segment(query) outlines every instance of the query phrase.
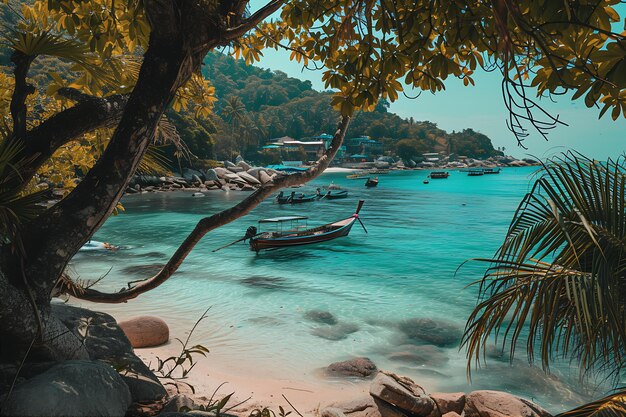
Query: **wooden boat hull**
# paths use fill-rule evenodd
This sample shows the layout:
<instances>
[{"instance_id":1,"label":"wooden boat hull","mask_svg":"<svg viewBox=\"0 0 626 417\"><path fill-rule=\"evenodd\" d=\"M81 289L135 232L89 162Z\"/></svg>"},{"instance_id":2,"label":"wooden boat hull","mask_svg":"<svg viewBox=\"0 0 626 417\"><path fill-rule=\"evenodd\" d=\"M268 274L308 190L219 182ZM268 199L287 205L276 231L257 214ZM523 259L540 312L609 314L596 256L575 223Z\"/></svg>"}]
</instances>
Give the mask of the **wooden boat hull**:
<instances>
[{"instance_id":1,"label":"wooden boat hull","mask_svg":"<svg viewBox=\"0 0 626 417\"><path fill-rule=\"evenodd\" d=\"M264 234L250 241L250 249L257 252L268 249L283 248L306 245L324 242L348 235L356 219L354 216L349 223L342 227L327 231L323 231L316 235L302 235L308 231L301 232L297 235L272 238L273 237L265 237Z\"/></svg>"},{"instance_id":2,"label":"wooden boat hull","mask_svg":"<svg viewBox=\"0 0 626 417\"><path fill-rule=\"evenodd\" d=\"M348 192L344 190L345 191L333 191L335 192L329 191L325 196L325 198L330 199L340 199L347 198L348 196Z\"/></svg>"},{"instance_id":3,"label":"wooden boat hull","mask_svg":"<svg viewBox=\"0 0 626 417\"><path fill-rule=\"evenodd\" d=\"M352 216L330 223L317 227L301 231L275 232L265 232L250 238L249 244L252 251L258 252L262 250L293 247L318 243L329 241L337 238L347 236L356 221L360 221L358 214L364 202L360 200L355 212Z\"/></svg>"}]
</instances>

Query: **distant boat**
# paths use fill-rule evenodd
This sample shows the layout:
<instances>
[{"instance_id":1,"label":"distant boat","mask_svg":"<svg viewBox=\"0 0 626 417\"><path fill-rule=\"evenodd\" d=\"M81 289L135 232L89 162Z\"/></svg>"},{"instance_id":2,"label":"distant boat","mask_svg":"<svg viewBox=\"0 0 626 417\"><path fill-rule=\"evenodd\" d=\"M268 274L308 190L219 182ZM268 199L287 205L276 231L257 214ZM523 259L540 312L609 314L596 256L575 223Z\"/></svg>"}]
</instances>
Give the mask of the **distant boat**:
<instances>
[{"instance_id":1,"label":"distant boat","mask_svg":"<svg viewBox=\"0 0 626 417\"><path fill-rule=\"evenodd\" d=\"M305 195L302 193L291 192L291 195L286 195L281 191L276 198L276 202L279 204L296 204L314 201L319 198L319 193L310 195Z\"/></svg>"},{"instance_id":2,"label":"distant boat","mask_svg":"<svg viewBox=\"0 0 626 417\"><path fill-rule=\"evenodd\" d=\"M445 179L449 177L449 173L446 171L432 171L429 176L429 178L434 179Z\"/></svg>"},{"instance_id":3,"label":"distant boat","mask_svg":"<svg viewBox=\"0 0 626 417\"><path fill-rule=\"evenodd\" d=\"M484 170L481 168L473 168L468 171L468 176L480 176L484 175Z\"/></svg>"},{"instance_id":4,"label":"distant boat","mask_svg":"<svg viewBox=\"0 0 626 417\"><path fill-rule=\"evenodd\" d=\"M334 184L334 182L331 182L329 186L326 188L329 190L339 190L342 188L338 185Z\"/></svg>"},{"instance_id":5,"label":"distant boat","mask_svg":"<svg viewBox=\"0 0 626 417\"><path fill-rule=\"evenodd\" d=\"M348 191L344 190L330 190L321 198L332 199L340 199L347 198L348 196Z\"/></svg>"},{"instance_id":6,"label":"distant boat","mask_svg":"<svg viewBox=\"0 0 626 417\"><path fill-rule=\"evenodd\" d=\"M356 173L345 176L348 179L363 179L368 178L368 177L367 173Z\"/></svg>"},{"instance_id":7,"label":"distant boat","mask_svg":"<svg viewBox=\"0 0 626 417\"><path fill-rule=\"evenodd\" d=\"M501 170L501 168L499 167L495 168L484 168L483 171L484 174L499 174Z\"/></svg>"},{"instance_id":8,"label":"distant boat","mask_svg":"<svg viewBox=\"0 0 626 417\"><path fill-rule=\"evenodd\" d=\"M378 184L378 177L374 177L376 178L368 178L365 184L365 186L369 188L376 187Z\"/></svg>"},{"instance_id":9,"label":"distant boat","mask_svg":"<svg viewBox=\"0 0 626 417\"><path fill-rule=\"evenodd\" d=\"M256 233L256 228L250 227L246 233L252 251L258 252L262 250L282 248L318 243L331 240L348 235L352 227L356 221L360 222L366 232L365 228L359 218L358 214L364 202L361 199L354 214L347 218L343 219L317 227L301 230L306 224L307 217L303 216L297 216L281 217L265 219L259 221L259 229L262 226L273 225L275 230L258 233ZM289 224L289 230L284 230L285 224ZM305 222L304 226L299 225L303 221Z\"/></svg>"},{"instance_id":10,"label":"distant boat","mask_svg":"<svg viewBox=\"0 0 626 417\"><path fill-rule=\"evenodd\" d=\"M120 248L106 242L101 242L93 240L90 240L81 247L79 251L96 251L105 250L114 251Z\"/></svg>"},{"instance_id":11,"label":"distant boat","mask_svg":"<svg viewBox=\"0 0 626 417\"><path fill-rule=\"evenodd\" d=\"M429 184L429 181L430 180L426 179L422 182L425 184Z\"/></svg>"}]
</instances>

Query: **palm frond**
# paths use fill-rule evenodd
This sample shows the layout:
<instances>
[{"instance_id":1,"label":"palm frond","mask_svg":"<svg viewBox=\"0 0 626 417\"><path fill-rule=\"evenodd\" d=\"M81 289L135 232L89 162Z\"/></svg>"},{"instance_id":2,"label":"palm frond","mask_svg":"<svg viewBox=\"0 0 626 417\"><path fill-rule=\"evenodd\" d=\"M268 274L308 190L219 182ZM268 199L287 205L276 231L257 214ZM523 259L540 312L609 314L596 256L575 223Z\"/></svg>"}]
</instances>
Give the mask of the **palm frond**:
<instances>
[{"instance_id":1,"label":"palm frond","mask_svg":"<svg viewBox=\"0 0 626 417\"><path fill-rule=\"evenodd\" d=\"M545 162L541 175L516 211L504 241L493 259L481 259L491 265L478 283L480 300L468 320L462 343L468 348L468 372L473 360L478 362L490 337L500 338L503 345L509 345L512 358L520 340L525 339L529 359L539 356L545 370L554 356L567 356L578 362L584 372L610 370L617 376L625 363L626 329L626 215L624 210L626 175L623 159L598 162L572 152Z\"/></svg>"},{"instance_id":2,"label":"palm frond","mask_svg":"<svg viewBox=\"0 0 626 417\"><path fill-rule=\"evenodd\" d=\"M622 390L596 401L589 403L577 408L560 414L554 417L622 417L626 415L626 390L622 389Z\"/></svg>"}]
</instances>

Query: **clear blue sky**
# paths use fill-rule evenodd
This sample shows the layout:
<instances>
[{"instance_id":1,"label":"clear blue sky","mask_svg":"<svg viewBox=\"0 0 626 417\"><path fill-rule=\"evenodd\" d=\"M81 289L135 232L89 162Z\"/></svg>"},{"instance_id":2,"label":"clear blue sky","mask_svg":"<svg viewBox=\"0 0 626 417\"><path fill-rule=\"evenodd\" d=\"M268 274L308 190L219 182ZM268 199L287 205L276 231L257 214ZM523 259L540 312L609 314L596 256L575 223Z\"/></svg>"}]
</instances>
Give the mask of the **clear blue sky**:
<instances>
[{"instance_id":1,"label":"clear blue sky","mask_svg":"<svg viewBox=\"0 0 626 417\"><path fill-rule=\"evenodd\" d=\"M446 81L446 90L435 95L424 91L418 98L412 99L402 97L391 105L390 110L405 118L412 117L416 120L430 120L446 131L459 130L470 127L490 137L495 147L506 146L506 153L519 157L530 155L546 157L568 149L574 149L590 157L601 159L618 156L626 151L626 119L621 118L613 122L608 111L602 119L598 120L599 109L587 108L582 100L572 101L566 96L556 97L557 102L553 103L546 99L540 102L553 114L557 114L568 126L558 126L549 133L547 142L537 133L529 129L530 136L525 139L524 144L529 150L518 148L515 138L508 130L505 123L508 114L501 95L501 76L497 73L483 73L475 76L476 86L466 87L458 80L450 78ZM316 90L324 90L324 85L321 80L322 72L303 69L301 65L289 59L289 53L285 51L266 50L262 59L258 66L282 71L295 78L310 80ZM619 11L622 16L626 16L626 6L621 6ZM262 1L252 1L253 10ZM619 31L624 28L615 28ZM409 90L408 95L413 96Z\"/></svg>"}]
</instances>

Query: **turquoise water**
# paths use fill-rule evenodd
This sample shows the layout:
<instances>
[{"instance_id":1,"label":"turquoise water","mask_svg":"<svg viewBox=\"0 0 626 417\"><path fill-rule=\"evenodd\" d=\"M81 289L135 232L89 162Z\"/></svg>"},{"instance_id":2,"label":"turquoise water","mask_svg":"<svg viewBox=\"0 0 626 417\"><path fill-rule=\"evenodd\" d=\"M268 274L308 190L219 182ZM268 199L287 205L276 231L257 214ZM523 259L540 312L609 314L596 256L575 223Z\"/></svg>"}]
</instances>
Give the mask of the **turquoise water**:
<instances>
[{"instance_id":1,"label":"turquoise water","mask_svg":"<svg viewBox=\"0 0 626 417\"><path fill-rule=\"evenodd\" d=\"M558 411L602 394L578 383L578 371L564 364L555 366L550 377L528 365L522 349L512 364L492 350L487 366L473 373L471 385L466 378L464 352L459 352L457 337L476 301L476 288L466 286L481 276L485 265L471 261L456 273L458 266L470 258L491 256L500 244L517 204L529 189L533 168L508 168L498 175L471 177L455 170L447 180L433 180L423 185L427 171L401 171L379 176L379 188L365 189L363 180L348 180L343 173L327 173L300 191L335 182L349 191L350 198L291 206L265 201L249 215L211 233L200 242L176 274L161 287L125 305L100 307L120 318L140 314L159 314L183 335L207 307L211 307L209 318L200 325L194 340L207 346L226 368L276 377L318 378L318 368L354 356L369 356L379 367L412 377L431 391L468 391L476 389L499 389L532 398L551 411ZM244 198L245 193L216 191L203 198L193 198L186 192L127 196L123 201L126 212L108 220L94 238L123 246L115 253L81 252L74 258L73 272L85 280L108 274L99 286L114 291L130 281L147 277L164 262L200 218L224 209ZM358 199L366 200L360 215L369 233L355 225L349 237L322 244L255 254L241 243L215 253L210 251L242 236L246 228L262 218L289 215L309 215L309 225L317 225L352 215ZM306 315L311 309L330 312L338 319L335 325L315 322ZM419 330L431 326L436 328L426 332Z\"/></svg>"}]
</instances>

